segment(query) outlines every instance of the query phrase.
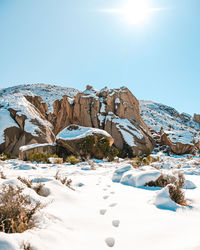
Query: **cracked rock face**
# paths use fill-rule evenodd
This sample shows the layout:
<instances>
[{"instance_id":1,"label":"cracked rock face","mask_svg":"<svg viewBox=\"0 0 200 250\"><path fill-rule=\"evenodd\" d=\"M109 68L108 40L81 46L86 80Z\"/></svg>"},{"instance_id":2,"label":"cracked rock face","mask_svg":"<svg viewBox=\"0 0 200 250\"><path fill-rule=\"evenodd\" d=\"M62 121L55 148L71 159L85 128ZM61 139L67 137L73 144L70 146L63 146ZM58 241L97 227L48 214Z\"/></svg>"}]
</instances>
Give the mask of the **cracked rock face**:
<instances>
[{"instance_id":1,"label":"cracked rock face","mask_svg":"<svg viewBox=\"0 0 200 250\"><path fill-rule=\"evenodd\" d=\"M38 143L54 143L57 134L69 125L74 124L86 127L91 127L106 130L114 139L114 145L121 151L124 156L136 156L152 152L154 142L149 129L141 117L139 110L139 103L135 96L126 88L112 89L105 88L100 91L95 90L92 86L87 86L86 91L80 92L70 89L59 90L60 87L46 85L49 90L47 95L47 91L44 92L45 85L23 85L23 86L0 90L0 119L5 119L1 110L6 109L9 113L13 123L7 126L4 124L1 129L0 135L3 134L3 141L0 141L0 150L6 152L8 151L16 155L19 153L19 147L27 144Z\"/></svg>"}]
</instances>

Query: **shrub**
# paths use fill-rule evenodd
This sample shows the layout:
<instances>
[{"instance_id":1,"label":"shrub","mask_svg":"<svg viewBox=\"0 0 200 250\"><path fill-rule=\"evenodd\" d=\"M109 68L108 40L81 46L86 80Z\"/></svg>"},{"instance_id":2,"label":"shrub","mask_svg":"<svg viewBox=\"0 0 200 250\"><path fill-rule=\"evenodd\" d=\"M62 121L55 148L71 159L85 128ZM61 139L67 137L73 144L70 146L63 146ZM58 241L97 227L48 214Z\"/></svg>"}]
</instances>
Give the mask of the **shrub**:
<instances>
[{"instance_id":1,"label":"shrub","mask_svg":"<svg viewBox=\"0 0 200 250\"><path fill-rule=\"evenodd\" d=\"M52 157L57 158L59 157L55 154L51 155L53 154L47 153L34 153L32 154L28 157L28 159L29 161L34 162L40 163L41 162L46 163L50 163L49 158Z\"/></svg>"},{"instance_id":2,"label":"shrub","mask_svg":"<svg viewBox=\"0 0 200 250\"><path fill-rule=\"evenodd\" d=\"M86 154L90 154L91 153L95 143L95 140L93 135L90 135L85 137L80 145L80 149Z\"/></svg>"},{"instance_id":3,"label":"shrub","mask_svg":"<svg viewBox=\"0 0 200 250\"><path fill-rule=\"evenodd\" d=\"M67 162L74 165L80 161L73 155L71 155L67 157L66 162Z\"/></svg>"},{"instance_id":4,"label":"shrub","mask_svg":"<svg viewBox=\"0 0 200 250\"><path fill-rule=\"evenodd\" d=\"M2 187L2 191L0 195L0 231L6 233L21 233L25 231L34 227L35 225L34 215L35 215L37 211L39 211L42 207L40 201L35 204L32 202L28 196L23 194L23 188L19 187L18 186L14 187L11 185L5 186L7 185L3 185Z\"/></svg>"},{"instance_id":5,"label":"shrub","mask_svg":"<svg viewBox=\"0 0 200 250\"><path fill-rule=\"evenodd\" d=\"M8 178L4 175L3 171L0 171L0 177L1 179L5 179Z\"/></svg>"},{"instance_id":6,"label":"shrub","mask_svg":"<svg viewBox=\"0 0 200 250\"><path fill-rule=\"evenodd\" d=\"M59 170L56 172L55 179L59 181L64 185L65 185L71 189L74 190L71 186L72 182L72 180L67 178L67 177L62 178L62 177L59 176Z\"/></svg>"},{"instance_id":7,"label":"shrub","mask_svg":"<svg viewBox=\"0 0 200 250\"><path fill-rule=\"evenodd\" d=\"M46 197L47 195L44 189L44 184L43 184L39 182L37 184L32 187L32 188L38 195Z\"/></svg>"},{"instance_id":8,"label":"shrub","mask_svg":"<svg viewBox=\"0 0 200 250\"><path fill-rule=\"evenodd\" d=\"M33 249L30 244L31 243L25 243L23 242L20 248L20 249L25 250L33 250Z\"/></svg>"},{"instance_id":9,"label":"shrub","mask_svg":"<svg viewBox=\"0 0 200 250\"><path fill-rule=\"evenodd\" d=\"M10 153L11 152L8 152L0 154L0 160L4 161L6 160L13 159L17 158Z\"/></svg>"},{"instance_id":10,"label":"shrub","mask_svg":"<svg viewBox=\"0 0 200 250\"><path fill-rule=\"evenodd\" d=\"M183 192L178 185L170 184L168 186L170 197L173 201L181 205L186 206L188 205L185 200L185 196Z\"/></svg>"},{"instance_id":11,"label":"shrub","mask_svg":"<svg viewBox=\"0 0 200 250\"><path fill-rule=\"evenodd\" d=\"M185 179L183 174L179 172L178 174L176 173L174 173L174 175L161 174L159 178L155 181L151 181L145 184L146 186L163 187L167 186L168 184L172 184L180 188L184 186Z\"/></svg>"},{"instance_id":12,"label":"shrub","mask_svg":"<svg viewBox=\"0 0 200 250\"><path fill-rule=\"evenodd\" d=\"M43 184L39 182L35 185L34 186L32 180L29 180L25 178L23 178L19 176L18 179L19 180L23 183L29 188L33 189L38 195L46 197L47 196L45 191L44 190L44 184Z\"/></svg>"},{"instance_id":13,"label":"shrub","mask_svg":"<svg viewBox=\"0 0 200 250\"><path fill-rule=\"evenodd\" d=\"M142 166L149 165L154 162L156 162L160 160L159 157L154 158L153 156L149 155L146 157L136 157L131 160L133 161L129 163L134 167L138 167Z\"/></svg>"},{"instance_id":14,"label":"shrub","mask_svg":"<svg viewBox=\"0 0 200 250\"><path fill-rule=\"evenodd\" d=\"M97 135L96 137L92 135L85 137L80 145L80 149L86 156L87 159L89 155L91 157L104 158L102 157L108 158L109 161L112 161L119 153L118 149L110 146L109 138L101 135Z\"/></svg>"}]
</instances>

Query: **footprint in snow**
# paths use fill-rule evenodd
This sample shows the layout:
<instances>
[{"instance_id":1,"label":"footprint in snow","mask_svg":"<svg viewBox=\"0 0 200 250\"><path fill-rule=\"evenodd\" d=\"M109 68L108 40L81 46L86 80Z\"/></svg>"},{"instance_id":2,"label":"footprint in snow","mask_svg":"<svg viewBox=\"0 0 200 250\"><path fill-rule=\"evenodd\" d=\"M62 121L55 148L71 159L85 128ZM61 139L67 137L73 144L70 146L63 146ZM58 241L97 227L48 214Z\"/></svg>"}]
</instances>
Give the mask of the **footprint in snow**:
<instances>
[{"instance_id":1,"label":"footprint in snow","mask_svg":"<svg viewBox=\"0 0 200 250\"><path fill-rule=\"evenodd\" d=\"M108 206L110 207L114 207L118 204L117 203L113 203Z\"/></svg>"},{"instance_id":2,"label":"footprint in snow","mask_svg":"<svg viewBox=\"0 0 200 250\"><path fill-rule=\"evenodd\" d=\"M105 241L108 247L113 247L115 243L115 239L112 237L108 237L110 238L106 238Z\"/></svg>"},{"instance_id":3,"label":"footprint in snow","mask_svg":"<svg viewBox=\"0 0 200 250\"><path fill-rule=\"evenodd\" d=\"M115 192L113 191L111 192L109 193L111 194L115 194Z\"/></svg>"},{"instance_id":4,"label":"footprint in snow","mask_svg":"<svg viewBox=\"0 0 200 250\"><path fill-rule=\"evenodd\" d=\"M111 187L111 185L107 185L107 187Z\"/></svg>"},{"instance_id":5,"label":"footprint in snow","mask_svg":"<svg viewBox=\"0 0 200 250\"><path fill-rule=\"evenodd\" d=\"M105 188L102 190L107 191L107 189Z\"/></svg>"},{"instance_id":6,"label":"footprint in snow","mask_svg":"<svg viewBox=\"0 0 200 250\"><path fill-rule=\"evenodd\" d=\"M103 199L108 199L109 197L110 196L107 195L103 196Z\"/></svg>"},{"instance_id":7,"label":"footprint in snow","mask_svg":"<svg viewBox=\"0 0 200 250\"><path fill-rule=\"evenodd\" d=\"M105 209L101 209L100 212L101 215L103 215L108 211Z\"/></svg>"},{"instance_id":8,"label":"footprint in snow","mask_svg":"<svg viewBox=\"0 0 200 250\"><path fill-rule=\"evenodd\" d=\"M112 224L114 227L119 227L120 221L118 220L114 220L113 219Z\"/></svg>"}]
</instances>

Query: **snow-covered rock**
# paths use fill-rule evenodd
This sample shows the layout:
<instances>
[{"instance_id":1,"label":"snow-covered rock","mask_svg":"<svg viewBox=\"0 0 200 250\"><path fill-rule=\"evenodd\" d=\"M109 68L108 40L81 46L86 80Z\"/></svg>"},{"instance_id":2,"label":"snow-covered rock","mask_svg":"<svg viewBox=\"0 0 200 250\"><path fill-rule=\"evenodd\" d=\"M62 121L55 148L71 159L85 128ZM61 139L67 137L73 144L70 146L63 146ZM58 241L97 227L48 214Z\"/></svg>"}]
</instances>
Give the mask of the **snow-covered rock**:
<instances>
[{"instance_id":1,"label":"snow-covered rock","mask_svg":"<svg viewBox=\"0 0 200 250\"><path fill-rule=\"evenodd\" d=\"M139 187L146 186L144 185L151 181L155 181L160 177L161 173L160 171L156 170L149 170L147 171L139 171L141 172L130 171L126 172L122 177L120 183L131 186L135 187Z\"/></svg>"}]
</instances>

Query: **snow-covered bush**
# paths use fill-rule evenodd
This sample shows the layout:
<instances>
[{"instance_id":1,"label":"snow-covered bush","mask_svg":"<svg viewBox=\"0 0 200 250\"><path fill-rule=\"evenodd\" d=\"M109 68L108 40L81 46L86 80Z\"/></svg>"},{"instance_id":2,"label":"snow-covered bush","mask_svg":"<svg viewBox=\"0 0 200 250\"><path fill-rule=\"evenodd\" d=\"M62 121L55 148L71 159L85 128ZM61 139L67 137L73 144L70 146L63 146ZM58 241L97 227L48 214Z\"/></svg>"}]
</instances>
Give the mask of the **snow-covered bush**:
<instances>
[{"instance_id":1,"label":"snow-covered bush","mask_svg":"<svg viewBox=\"0 0 200 250\"><path fill-rule=\"evenodd\" d=\"M30 200L29 196L23 194L23 188L22 188L18 186L14 187L11 185L3 185L2 188L0 195L0 231L6 233L21 233L35 226L34 214L42 208L42 206L40 202L34 203Z\"/></svg>"}]
</instances>

